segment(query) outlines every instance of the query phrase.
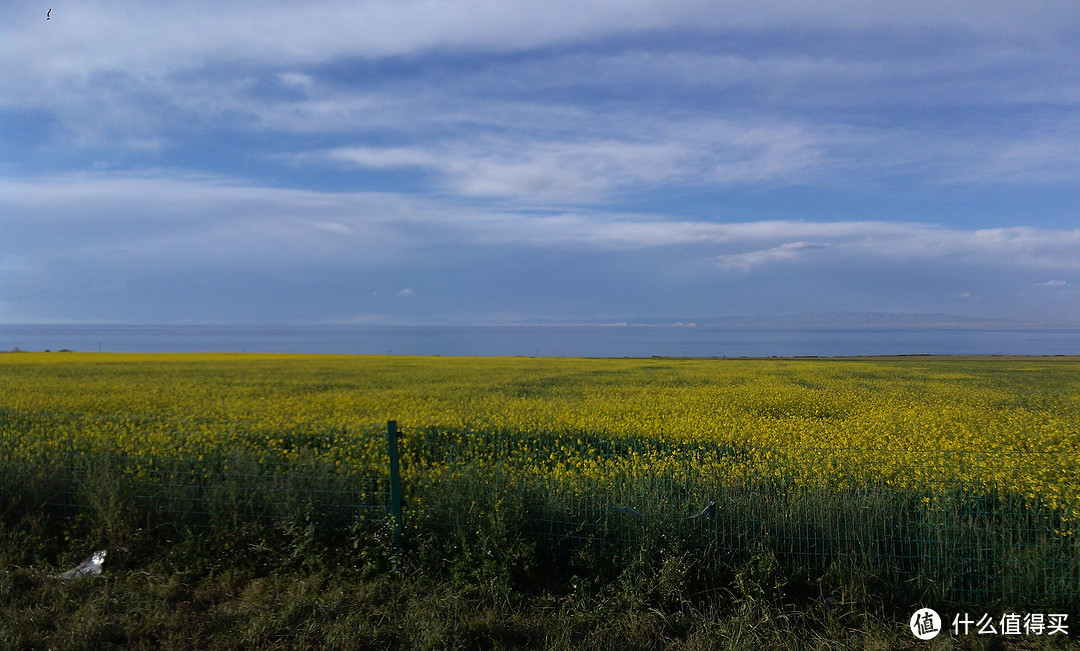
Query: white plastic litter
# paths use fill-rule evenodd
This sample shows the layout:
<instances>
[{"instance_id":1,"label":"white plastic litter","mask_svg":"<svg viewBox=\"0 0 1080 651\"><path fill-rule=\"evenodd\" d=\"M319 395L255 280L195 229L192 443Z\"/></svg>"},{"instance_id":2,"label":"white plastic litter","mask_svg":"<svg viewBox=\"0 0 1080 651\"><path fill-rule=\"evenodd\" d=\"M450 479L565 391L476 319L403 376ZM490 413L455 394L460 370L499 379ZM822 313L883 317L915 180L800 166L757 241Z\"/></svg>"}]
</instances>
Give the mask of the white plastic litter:
<instances>
[{"instance_id":1,"label":"white plastic litter","mask_svg":"<svg viewBox=\"0 0 1080 651\"><path fill-rule=\"evenodd\" d=\"M53 576L54 578L62 580L71 580L80 578L91 575L100 575L103 570L103 565L106 555L106 550L100 550L95 552L75 568Z\"/></svg>"},{"instance_id":2,"label":"white plastic litter","mask_svg":"<svg viewBox=\"0 0 1080 651\"><path fill-rule=\"evenodd\" d=\"M710 501L706 507L702 511L695 515L689 516L687 519L705 518L710 519L715 518L716 514L717 505L715 501Z\"/></svg>"}]
</instances>

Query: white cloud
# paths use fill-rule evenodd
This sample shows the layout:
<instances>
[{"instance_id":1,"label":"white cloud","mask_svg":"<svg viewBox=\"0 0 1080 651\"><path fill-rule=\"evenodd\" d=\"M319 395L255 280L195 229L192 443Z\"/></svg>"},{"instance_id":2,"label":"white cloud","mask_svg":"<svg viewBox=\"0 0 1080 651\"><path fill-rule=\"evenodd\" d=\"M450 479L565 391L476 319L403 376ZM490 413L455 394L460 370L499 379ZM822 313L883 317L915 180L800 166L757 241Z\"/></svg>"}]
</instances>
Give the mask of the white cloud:
<instances>
[{"instance_id":1,"label":"white cloud","mask_svg":"<svg viewBox=\"0 0 1080 651\"><path fill-rule=\"evenodd\" d=\"M768 123L762 120L733 121L720 119L688 121L677 126L641 120L611 118L610 123L621 125L622 132L589 138L597 123L583 125L585 137L565 134L528 134L528 128L515 135L446 139L405 147L344 146L296 158L303 165L317 159L371 169L398 169L421 168L438 174L444 189L467 196L510 197L548 202L593 202L617 193L674 183L704 186L726 186L770 182L786 185L817 176L832 164L824 153L827 148L851 142L851 134L809 128L795 123Z\"/></svg>"},{"instance_id":2,"label":"white cloud","mask_svg":"<svg viewBox=\"0 0 1080 651\"><path fill-rule=\"evenodd\" d=\"M312 88L314 81L311 75L300 72L292 71L279 73L277 76L279 82L283 87L296 89L307 90Z\"/></svg>"},{"instance_id":3,"label":"white cloud","mask_svg":"<svg viewBox=\"0 0 1080 651\"><path fill-rule=\"evenodd\" d=\"M805 258L807 253L828 249L829 245L809 243L810 242L788 242L766 249L739 253L725 254L718 256L716 260L720 267L725 270L737 270L746 272L756 267L778 263L793 262Z\"/></svg>"},{"instance_id":4,"label":"white cloud","mask_svg":"<svg viewBox=\"0 0 1080 651\"><path fill-rule=\"evenodd\" d=\"M405 55L440 48L467 48L492 51L519 50L573 40L591 41L614 34L675 28L746 29L806 27L847 29L902 26L952 28L960 27L978 32L1050 39L1067 32L1080 14L1073 3L1048 0L1019 3L1002 1L958 0L945 4L927 0L884 5L848 0L809 3L798 0L763 3L746 0L719 4L702 0L657 0L573 2L569 0L528 0L512 2L405 0L373 0L345 3L325 0L300 4L282 1L186 2L171 1L151 2L85 0L58 8L48 24L34 12L5 11L5 41L13 52L23 51L42 71L86 74L96 70L200 68L207 60L237 61L322 62L340 57Z\"/></svg>"},{"instance_id":5,"label":"white cloud","mask_svg":"<svg viewBox=\"0 0 1080 651\"><path fill-rule=\"evenodd\" d=\"M565 211L549 214L536 214L382 193L325 192L271 188L199 175L171 175L161 172L136 176L82 174L33 179L0 179L0 191L7 205L5 252L24 259L33 252L125 250L134 251L188 249L197 256L260 255L263 246L279 248L286 259L333 255L354 258L385 259L408 249L445 248L452 244L491 246L521 245L554 249L624 251L684 247L737 268L800 259L827 248L830 256L889 261L955 260L967 264L1074 272L1080 269L1080 229L1069 230L1022 227L966 230L929 224L870 221L812 221L766 220L731 223L593 211ZM1064 280L1049 280L1044 286L1060 286Z\"/></svg>"},{"instance_id":6,"label":"white cloud","mask_svg":"<svg viewBox=\"0 0 1080 651\"><path fill-rule=\"evenodd\" d=\"M347 147L331 149L322 155L327 159L373 169L390 169L408 167L425 167L440 166L440 158L436 155L417 148L393 147L384 148L366 147ZM304 157L310 161L311 156Z\"/></svg>"},{"instance_id":7,"label":"white cloud","mask_svg":"<svg viewBox=\"0 0 1080 651\"><path fill-rule=\"evenodd\" d=\"M433 277L483 276L492 265L478 250L509 265L581 255L582 264L647 269L664 282L739 282L770 274L799 278L828 264L905 273L948 267L959 275L945 296L993 294L986 274L1037 297L1078 271L1079 231L1051 226L1073 212L1080 175L1079 67L1080 4L1055 0L876 3L847 0L714 3L703 0L521 0L362 0L351 2L82 0L57 6L49 23L24 3L0 4L0 106L5 124L0 251L1 289L39 287L42 295L103 269L93 287L131 287L127 277L219 271L277 278L330 266L360 279L401 258ZM378 314L422 301L398 301L386 287L418 288L428 302L448 297L415 275L382 286L385 305L357 306L355 314ZM977 196L972 190L1008 188L1007 206ZM521 282L512 274L492 273L504 283ZM177 174L176 167L213 172Z\"/></svg>"},{"instance_id":8,"label":"white cloud","mask_svg":"<svg viewBox=\"0 0 1080 651\"><path fill-rule=\"evenodd\" d=\"M35 15L8 10L0 25L5 75L0 84L4 103L24 105L43 101L69 85L98 84L124 76L140 84L156 84L180 72L216 70L220 66L286 68L277 75L284 85L308 87L312 78L305 68L333 61L408 56L447 50L476 53L518 52L570 43L595 43L611 36L672 30L744 31L790 29L852 30L877 28L950 31L958 28L993 37L992 41L1055 43L1077 25L1080 12L1072 4L1053 1L1024 3L972 1L947 3L914 2L885 6L851 0L809 3L799 1L714 3L701 0L571 2L567 0L504 2L405 0L344 3L327 1L305 3L236 1L231 3L84 1L57 10L57 19L46 24ZM702 71L734 80L787 79L826 74L848 78L869 71L863 62L765 56L752 62L722 54L712 63L692 54L640 60L629 68L615 59L616 73L604 68L602 59L582 68L595 75L594 64L605 74L625 75L628 69L653 70L668 76L674 67L696 77Z\"/></svg>"},{"instance_id":9,"label":"white cloud","mask_svg":"<svg viewBox=\"0 0 1080 651\"><path fill-rule=\"evenodd\" d=\"M964 107L1076 106L1080 99L1073 48L1055 35L1077 27L1078 10L1059 3L947 3L915 2L886 7L854 1L713 4L702 0L571 3L567 1L497 3L472 1L264 2L105 2L89 0L65 7L51 24L10 11L12 20L0 20L0 106L21 111L44 110L55 123L45 138L65 160L71 150L152 157L199 146L205 131L225 129L246 136L319 136L318 145L340 142L323 157L372 169L434 172L438 191L485 197L519 197L542 202L593 202L623 190L667 184L722 188L746 184L843 186L915 172L926 183L1012 183L1066 185L1080 181L1077 124L1050 118L1016 136L990 130L924 130L876 112L878 105L926 108L955 103ZM866 32L844 47L849 30L878 30L891 35L930 33L930 52L864 56ZM466 60L459 66L425 62L399 80L369 79L361 62L446 53ZM789 30L825 30L808 48L770 47L768 33ZM605 49L604 40L640 33L662 36L663 46L641 42ZM682 45L677 38L686 30L715 36L714 46ZM278 152L278 160L303 160L295 141ZM741 49L724 38L735 35L761 46ZM969 38L937 39L959 26ZM499 57L501 52L524 52L524 57Z\"/></svg>"},{"instance_id":10,"label":"white cloud","mask_svg":"<svg viewBox=\"0 0 1080 651\"><path fill-rule=\"evenodd\" d=\"M290 302L319 301L328 316L342 296L368 295L364 313L386 314L393 306L379 301L423 295L465 314L472 304L506 302L510 311L556 313L562 301L596 302L588 287L599 287L612 296L639 296L644 282L660 296L708 296L709 288L735 282L751 293L763 277L804 289L761 289L760 299L798 306L806 292L835 291L837 279L873 285L872 277L885 272L871 294L847 293L830 304L875 301L888 277L913 277L908 288L889 285L891 291L908 291L930 272L943 297L953 301L958 294L1002 297L978 305L1008 313L1008 299L1033 285L1063 290L1066 276L1080 272L1080 230L1023 227L969 230L913 223L767 220L728 223L601 211L524 212L383 193L325 192L271 188L200 175L171 176L161 171L135 176L80 174L34 179L0 178L0 194L5 200L5 238L0 243L0 302L24 306L14 320L34 314L63 319L62 313L39 307L53 301L91 301L85 310L104 310L109 300L144 305L140 292L164 295L214 279L215 293L240 284L243 301L285 314ZM254 296L243 278L273 278L275 283L304 288L283 298L275 285ZM582 279L547 289L532 288L533 278L557 283L560 273ZM516 303L539 292L557 292L546 303ZM1057 301L1045 308L1046 314L1077 318ZM372 293L390 281L402 288L381 297ZM221 310L233 310L237 296L223 300ZM1043 292L1032 292L1025 305L1037 305ZM605 297L607 312L617 312L620 305ZM744 297L741 309L753 311L752 299ZM94 294L102 287L119 288L112 294ZM365 285L365 278L383 278L377 285ZM396 301L403 309L418 302ZM572 275L564 260L574 260Z\"/></svg>"}]
</instances>

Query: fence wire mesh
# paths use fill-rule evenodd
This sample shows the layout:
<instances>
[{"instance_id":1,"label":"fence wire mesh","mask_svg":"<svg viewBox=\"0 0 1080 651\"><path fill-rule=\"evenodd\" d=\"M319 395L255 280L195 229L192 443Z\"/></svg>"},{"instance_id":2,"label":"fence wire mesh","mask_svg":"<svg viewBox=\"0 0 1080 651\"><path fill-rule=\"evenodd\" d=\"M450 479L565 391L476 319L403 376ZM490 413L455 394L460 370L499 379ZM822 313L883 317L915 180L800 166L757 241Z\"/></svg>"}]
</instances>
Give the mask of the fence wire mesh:
<instances>
[{"instance_id":1,"label":"fence wire mesh","mask_svg":"<svg viewBox=\"0 0 1080 651\"><path fill-rule=\"evenodd\" d=\"M765 549L790 566L818 575L842 565L893 581L919 582L959 601L1080 605L1080 545L1077 541L1080 476L1076 453L928 450L915 455L889 450L763 448L644 439L611 440L569 433L543 434L404 427L400 447L406 532L474 531L499 513L512 513L529 535L555 550L621 553L664 539L738 563ZM89 415L6 415L4 430L30 433L1 440L8 513L19 500L63 515L123 510L149 522L173 522L195 527L223 527L313 513L326 523L385 522L391 517L386 425L277 424L113 418L90 439L77 434Z\"/></svg>"},{"instance_id":2,"label":"fence wire mesh","mask_svg":"<svg viewBox=\"0 0 1080 651\"><path fill-rule=\"evenodd\" d=\"M263 424L237 420L223 421L95 416L64 414L33 414L13 428L9 419L4 430L31 432L31 436L5 436L0 442L7 473L5 495L64 515L104 513L139 519L149 524L171 524L197 528L230 526L242 523L279 520L302 513L314 514L328 523L384 518L389 494L385 443L377 426L351 428L315 423L280 423L270 428Z\"/></svg>"},{"instance_id":3,"label":"fence wire mesh","mask_svg":"<svg viewBox=\"0 0 1080 651\"><path fill-rule=\"evenodd\" d=\"M414 483L409 486L417 515L429 526L476 528L488 512L515 498L533 533L556 545L628 549L664 537L739 561L766 549L791 566L819 575L838 565L894 581L919 582L937 592L974 603L1015 600L1059 604L1080 602L1080 546L1077 542L1077 457L1069 453L932 451L919 454L915 465L897 463L896 450L752 448L646 440L591 440L578 437L535 437L431 430L418 432L410 444Z\"/></svg>"}]
</instances>

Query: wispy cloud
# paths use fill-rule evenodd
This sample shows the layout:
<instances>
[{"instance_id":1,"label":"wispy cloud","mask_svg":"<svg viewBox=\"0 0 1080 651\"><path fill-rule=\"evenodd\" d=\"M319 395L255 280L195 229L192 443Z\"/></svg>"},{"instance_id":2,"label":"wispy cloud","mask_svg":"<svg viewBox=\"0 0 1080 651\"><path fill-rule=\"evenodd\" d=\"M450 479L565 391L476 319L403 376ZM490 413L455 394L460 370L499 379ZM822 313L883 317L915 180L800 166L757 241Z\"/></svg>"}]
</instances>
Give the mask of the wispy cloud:
<instances>
[{"instance_id":1,"label":"wispy cloud","mask_svg":"<svg viewBox=\"0 0 1080 651\"><path fill-rule=\"evenodd\" d=\"M818 251L828 249L829 245L818 244L801 242L788 242L766 249L738 253L724 254L717 257L717 261L722 269L748 271L754 267L785 262L794 262L809 252Z\"/></svg>"},{"instance_id":2,"label":"wispy cloud","mask_svg":"<svg viewBox=\"0 0 1080 651\"><path fill-rule=\"evenodd\" d=\"M87 175L0 181L7 206L4 241L0 245L0 302L7 306L4 320L56 319L61 305L85 319L102 318L102 309L136 320L179 318L166 302L149 300L149 295L183 297L183 303L238 319L283 318L300 313L324 320L349 318L357 313L386 315L384 322L446 313L463 320L497 312L531 315L563 311L576 314L617 312L699 314L752 311L752 303L767 300L798 308L865 309L868 305L896 309L896 301L944 312L958 294L1001 297L977 302L981 310L1007 315L1008 296L1024 296L1026 309L1060 318L1078 318L1064 306L1022 294L1025 287L1065 288L1066 279L1080 272L1080 230L1017 228L968 230L918 223L766 220L727 223L595 210L528 214L391 194L278 189L203 176L173 177L158 173L135 176ZM218 297L225 291L246 293L243 299ZM640 301L633 296L662 295L663 301ZM936 287L929 296L914 289Z\"/></svg>"},{"instance_id":3,"label":"wispy cloud","mask_svg":"<svg viewBox=\"0 0 1080 651\"><path fill-rule=\"evenodd\" d=\"M1057 294L1080 282L1080 233L1069 220L1080 200L1080 5L1056 0L869 3L854 0L734 2L636 0L487 2L470 0L204 2L86 0L55 7L51 22L19 2L0 5L0 143L7 154L0 163L0 307L20 318L155 309L166 316L180 302L226 313L348 318L355 313L423 319L457 310L533 314L595 309L615 314L714 309L790 309L813 300L839 306L942 309L967 293L985 311L1034 310L1080 318Z\"/></svg>"},{"instance_id":4,"label":"wispy cloud","mask_svg":"<svg viewBox=\"0 0 1080 651\"><path fill-rule=\"evenodd\" d=\"M787 185L820 176L825 168L838 164L825 150L851 142L852 134L824 132L794 124L761 121L695 120L676 126L633 120L622 122L630 127L592 138L554 134L485 135L466 139L451 139L405 147L338 147L316 154L303 154L295 160L304 165L319 160L370 169L423 169L437 175L443 189L469 196L511 197L549 202L594 202L619 193L672 184L695 186L730 186L770 182ZM580 130L585 133L600 131L598 119Z\"/></svg>"},{"instance_id":5,"label":"wispy cloud","mask_svg":"<svg viewBox=\"0 0 1080 651\"><path fill-rule=\"evenodd\" d=\"M6 252L68 253L126 249L143 256L174 252L178 261L209 258L224 261L239 256L263 257L268 263L282 256L315 260L331 254L361 265L378 263L404 250L453 245L524 246L574 250L623 251L680 247L730 268L744 269L776 262L786 263L821 254L892 261L957 260L966 264L1080 272L1080 231L1024 227L965 230L928 224L874 221L832 222L773 220L728 223L598 211L564 211L551 214L534 214L461 206L401 195L278 189L203 176L176 177L151 174L132 176L81 174L31 180L3 180L0 187L8 206ZM1062 286L1066 280L1050 280L1033 285Z\"/></svg>"},{"instance_id":6,"label":"wispy cloud","mask_svg":"<svg viewBox=\"0 0 1080 651\"><path fill-rule=\"evenodd\" d=\"M438 4L422 2L308 3L82 3L65 7L47 27L16 13L5 23L0 105L19 111L43 110L58 118L57 150L74 145L100 155L165 154L222 127L253 138L269 132L328 137L345 144L328 151L328 158L376 169L402 167L434 171L445 189L473 196L517 196L588 202L612 190L645 184L821 183L842 174L845 182L903 174L929 182L1066 184L1080 180L1077 124L1050 122L1020 138L946 128L927 109L959 100L966 106L1080 103L1080 86L1058 34L1076 25L1076 11L1053 2L1030 4L1021 11L1004 2L989 12L983 2L939 7L918 3L883 10L854 2L730 4L720 7L701 1L609 3L481 3L460 1ZM802 47L746 47L763 30L779 30L797 43L810 27L827 35ZM1035 88L1024 74L1029 64L1049 72ZM955 27L966 31L970 43L934 37ZM405 77L393 76L379 65L386 60L407 69ZM631 37L644 32L658 37L651 47ZM267 152L288 159L311 149L302 150ZM880 106L901 108L874 120ZM924 115L925 125L896 114ZM882 39L884 27L900 32ZM581 96L600 102L583 106Z\"/></svg>"},{"instance_id":7,"label":"wispy cloud","mask_svg":"<svg viewBox=\"0 0 1080 651\"><path fill-rule=\"evenodd\" d=\"M1018 4L1002 1L963 0L949 3L911 2L889 7L846 0L809 3L793 0L770 3L766 8L755 2L714 3L694 0L577 3L563 0L487 3L464 0L436 3L420 0L344 3L323 0L302 5L282 1L260 2L239 0L225 4L204 2L105 2L89 0L58 8L49 26L60 45L57 57L77 71L140 65L146 68L203 64L207 60L303 62L321 62L344 56L396 56L436 49L517 50L629 32L677 28L748 29L805 26L814 28L859 29L902 26L952 28L1049 40L1068 34L1080 14L1072 4L1047 0ZM41 16L8 8L5 23L17 26L19 36ZM99 43L111 43L113 48L88 49ZM255 23L259 29L242 29Z\"/></svg>"}]
</instances>

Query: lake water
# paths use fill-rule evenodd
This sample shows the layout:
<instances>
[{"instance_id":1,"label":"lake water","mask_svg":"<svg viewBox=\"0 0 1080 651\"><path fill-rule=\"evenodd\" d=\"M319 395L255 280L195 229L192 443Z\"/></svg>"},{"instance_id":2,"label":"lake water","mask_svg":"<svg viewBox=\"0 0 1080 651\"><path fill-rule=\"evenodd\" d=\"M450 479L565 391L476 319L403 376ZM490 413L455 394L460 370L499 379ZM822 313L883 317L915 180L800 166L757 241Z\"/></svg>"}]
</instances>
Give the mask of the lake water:
<instances>
[{"instance_id":1,"label":"lake water","mask_svg":"<svg viewBox=\"0 0 1080 651\"><path fill-rule=\"evenodd\" d=\"M648 326L238 326L0 325L0 351L19 349L29 351L69 349L84 352L242 352L467 356L674 357L723 357L909 355L1080 355L1080 328L892 327L808 328L759 328Z\"/></svg>"}]
</instances>

